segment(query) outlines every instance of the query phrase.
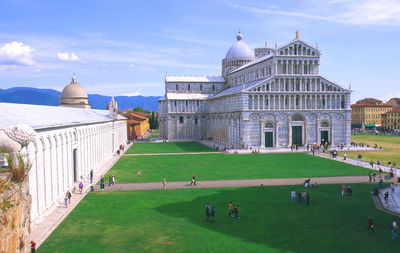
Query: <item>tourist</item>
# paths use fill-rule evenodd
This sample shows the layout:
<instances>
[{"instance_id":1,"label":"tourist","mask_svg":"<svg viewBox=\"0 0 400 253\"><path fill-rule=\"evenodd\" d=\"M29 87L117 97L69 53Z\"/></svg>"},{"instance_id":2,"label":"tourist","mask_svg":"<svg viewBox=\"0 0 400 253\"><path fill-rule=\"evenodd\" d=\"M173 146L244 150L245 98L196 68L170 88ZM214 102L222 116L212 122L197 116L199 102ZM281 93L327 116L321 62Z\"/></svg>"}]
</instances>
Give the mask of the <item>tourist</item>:
<instances>
[{"instance_id":1,"label":"tourist","mask_svg":"<svg viewBox=\"0 0 400 253\"><path fill-rule=\"evenodd\" d=\"M141 173L139 169L137 175L139 181L141 178Z\"/></svg>"},{"instance_id":2,"label":"tourist","mask_svg":"<svg viewBox=\"0 0 400 253\"><path fill-rule=\"evenodd\" d=\"M396 239L397 234L396 233L397 229L398 229L396 220L394 219L396 218L393 218L392 223L391 229L392 233L392 238L393 240Z\"/></svg>"},{"instance_id":3,"label":"tourist","mask_svg":"<svg viewBox=\"0 0 400 253\"><path fill-rule=\"evenodd\" d=\"M67 193L64 198L65 204L66 209L68 206L68 198Z\"/></svg>"},{"instance_id":4,"label":"tourist","mask_svg":"<svg viewBox=\"0 0 400 253\"><path fill-rule=\"evenodd\" d=\"M384 194L384 196L385 204L388 205L388 200L389 194L387 190Z\"/></svg>"},{"instance_id":5,"label":"tourist","mask_svg":"<svg viewBox=\"0 0 400 253\"><path fill-rule=\"evenodd\" d=\"M210 205L208 202L205 208L206 222L210 221L209 220L210 214Z\"/></svg>"},{"instance_id":6,"label":"tourist","mask_svg":"<svg viewBox=\"0 0 400 253\"><path fill-rule=\"evenodd\" d=\"M305 205L306 205L306 193L307 192L303 191L301 196L302 200L302 204Z\"/></svg>"},{"instance_id":7,"label":"tourist","mask_svg":"<svg viewBox=\"0 0 400 253\"><path fill-rule=\"evenodd\" d=\"M292 189L291 194L291 204L295 203L295 199L296 193L294 189Z\"/></svg>"},{"instance_id":8,"label":"tourist","mask_svg":"<svg viewBox=\"0 0 400 253\"><path fill-rule=\"evenodd\" d=\"M392 168L390 168L390 172L389 175L390 173L390 178L393 178L394 177L394 173Z\"/></svg>"},{"instance_id":9,"label":"tourist","mask_svg":"<svg viewBox=\"0 0 400 253\"><path fill-rule=\"evenodd\" d=\"M380 190L382 187L382 183L383 181L382 176L379 176L378 181L378 186Z\"/></svg>"},{"instance_id":10,"label":"tourist","mask_svg":"<svg viewBox=\"0 0 400 253\"><path fill-rule=\"evenodd\" d=\"M100 189L103 190L104 190L104 177L102 174L100 182Z\"/></svg>"},{"instance_id":11,"label":"tourist","mask_svg":"<svg viewBox=\"0 0 400 253\"><path fill-rule=\"evenodd\" d=\"M107 185L111 186L112 179L110 175L109 177L109 184Z\"/></svg>"},{"instance_id":12,"label":"tourist","mask_svg":"<svg viewBox=\"0 0 400 253\"><path fill-rule=\"evenodd\" d=\"M79 185L80 194L82 194L83 189L83 185L82 180Z\"/></svg>"},{"instance_id":13,"label":"tourist","mask_svg":"<svg viewBox=\"0 0 400 253\"><path fill-rule=\"evenodd\" d=\"M367 232L374 232L374 229L373 220L372 216L369 216L368 219L368 223Z\"/></svg>"},{"instance_id":14,"label":"tourist","mask_svg":"<svg viewBox=\"0 0 400 253\"><path fill-rule=\"evenodd\" d=\"M166 178L163 178L162 185L163 185L163 189L166 190L166 187L167 183Z\"/></svg>"},{"instance_id":15,"label":"tourist","mask_svg":"<svg viewBox=\"0 0 400 253\"><path fill-rule=\"evenodd\" d=\"M346 160L347 156L345 152L344 155L344 160Z\"/></svg>"},{"instance_id":16,"label":"tourist","mask_svg":"<svg viewBox=\"0 0 400 253\"><path fill-rule=\"evenodd\" d=\"M342 198L344 196L346 189L346 187L344 183L342 186Z\"/></svg>"},{"instance_id":17,"label":"tourist","mask_svg":"<svg viewBox=\"0 0 400 253\"><path fill-rule=\"evenodd\" d=\"M306 195L306 205L309 205L310 201L311 198L310 193L307 192Z\"/></svg>"},{"instance_id":18,"label":"tourist","mask_svg":"<svg viewBox=\"0 0 400 253\"><path fill-rule=\"evenodd\" d=\"M374 163L372 159L370 162L371 168L373 168Z\"/></svg>"},{"instance_id":19,"label":"tourist","mask_svg":"<svg viewBox=\"0 0 400 253\"><path fill-rule=\"evenodd\" d=\"M35 253L36 251L36 244L33 240L30 242L31 246L31 253Z\"/></svg>"},{"instance_id":20,"label":"tourist","mask_svg":"<svg viewBox=\"0 0 400 253\"><path fill-rule=\"evenodd\" d=\"M368 173L369 179L370 184L372 181L372 173L371 171Z\"/></svg>"},{"instance_id":21,"label":"tourist","mask_svg":"<svg viewBox=\"0 0 400 253\"><path fill-rule=\"evenodd\" d=\"M376 172L374 172L373 176L373 180L375 183L376 179Z\"/></svg>"},{"instance_id":22,"label":"tourist","mask_svg":"<svg viewBox=\"0 0 400 253\"><path fill-rule=\"evenodd\" d=\"M190 186L192 186L192 184L196 185L195 179L195 175L192 175L192 177L191 181Z\"/></svg>"},{"instance_id":23,"label":"tourist","mask_svg":"<svg viewBox=\"0 0 400 253\"><path fill-rule=\"evenodd\" d=\"M211 214L212 220L211 218L211 223L215 223L215 215L216 211L214 205L211 210Z\"/></svg>"},{"instance_id":24,"label":"tourist","mask_svg":"<svg viewBox=\"0 0 400 253\"><path fill-rule=\"evenodd\" d=\"M93 183L93 168L90 172L90 183Z\"/></svg>"},{"instance_id":25,"label":"tourist","mask_svg":"<svg viewBox=\"0 0 400 253\"><path fill-rule=\"evenodd\" d=\"M236 205L234 211L235 216L234 217L237 221L239 218L238 214L240 210L239 207L239 205Z\"/></svg>"},{"instance_id":26,"label":"tourist","mask_svg":"<svg viewBox=\"0 0 400 253\"><path fill-rule=\"evenodd\" d=\"M233 212L232 201L230 201L228 207L228 212L229 210L228 214L228 217L233 217Z\"/></svg>"},{"instance_id":27,"label":"tourist","mask_svg":"<svg viewBox=\"0 0 400 253\"><path fill-rule=\"evenodd\" d=\"M298 196L298 200L301 205L302 201L301 200L302 192L299 190L297 194Z\"/></svg>"},{"instance_id":28,"label":"tourist","mask_svg":"<svg viewBox=\"0 0 400 253\"><path fill-rule=\"evenodd\" d=\"M115 185L115 179L114 175L112 175L111 180L111 185Z\"/></svg>"},{"instance_id":29,"label":"tourist","mask_svg":"<svg viewBox=\"0 0 400 253\"><path fill-rule=\"evenodd\" d=\"M394 194L395 186L393 182L391 184L391 188L392 196Z\"/></svg>"},{"instance_id":30,"label":"tourist","mask_svg":"<svg viewBox=\"0 0 400 253\"><path fill-rule=\"evenodd\" d=\"M72 195L70 191L68 190L66 194L68 198L68 204L71 204L71 199Z\"/></svg>"}]
</instances>

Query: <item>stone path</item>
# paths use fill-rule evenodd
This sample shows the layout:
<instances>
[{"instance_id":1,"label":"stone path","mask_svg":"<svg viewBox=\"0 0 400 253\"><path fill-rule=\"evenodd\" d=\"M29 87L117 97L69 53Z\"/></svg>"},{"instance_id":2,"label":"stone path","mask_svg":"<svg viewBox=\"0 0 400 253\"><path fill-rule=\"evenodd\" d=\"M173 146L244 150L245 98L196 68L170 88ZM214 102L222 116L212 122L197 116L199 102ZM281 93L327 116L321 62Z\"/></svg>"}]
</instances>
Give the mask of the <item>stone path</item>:
<instances>
[{"instance_id":1,"label":"stone path","mask_svg":"<svg viewBox=\"0 0 400 253\"><path fill-rule=\"evenodd\" d=\"M123 154L123 156L147 156L164 155L191 155L195 154L199 155L204 154L219 154L222 152L218 152L217 151L213 152L194 152L176 153L152 153L134 154Z\"/></svg>"},{"instance_id":2,"label":"stone path","mask_svg":"<svg viewBox=\"0 0 400 253\"><path fill-rule=\"evenodd\" d=\"M206 181L198 181L196 186L189 186L190 182L186 181L174 182L167 182L167 189L178 189L201 188L233 187L254 186L259 186L262 184L265 186L290 185L303 185L305 180L309 178L276 178L272 179L258 179L236 180L228 180ZM319 184L339 184L346 183L344 184L357 183L364 183L368 182L368 176L348 176L344 177L311 177L311 183L316 182ZM162 189L163 187L161 182L151 182L147 183L121 183L111 186L106 185L105 191L136 190L147 190ZM95 191L100 191L100 185L95 185Z\"/></svg>"}]
</instances>

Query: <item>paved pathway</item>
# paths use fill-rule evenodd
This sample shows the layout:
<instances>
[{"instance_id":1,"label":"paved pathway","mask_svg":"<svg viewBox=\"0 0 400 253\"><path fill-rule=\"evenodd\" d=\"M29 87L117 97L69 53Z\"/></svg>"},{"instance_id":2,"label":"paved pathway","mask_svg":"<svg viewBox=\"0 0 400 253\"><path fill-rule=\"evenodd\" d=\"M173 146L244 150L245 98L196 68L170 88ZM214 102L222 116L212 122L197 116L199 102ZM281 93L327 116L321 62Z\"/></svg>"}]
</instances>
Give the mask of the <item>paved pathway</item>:
<instances>
[{"instance_id":1,"label":"paved pathway","mask_svg":"<svg viewBox=\"0 0 400 253\"><path fill-rule=\"evenodd\" d=\"M195 154L199 155L204 154L219 154L222 152L218 152L214 151L215 152L194 152L176 153L152 153L134 154L123 154L123 156L146 156L163 155L191 155Z\"/></svg>"},{"instance_id":2,"label":"paved pathway","mask_svg":"<svg viewBox=\"0 0 400 253\"><path fill-rule=\"evenodd\" d=\"M229 180L207 181L198 181L196 186L189 186L190 182L186 181L174 182L167 182L167 189L177 189L200 188L232 187L255 186L260 186L262 183L264 186L285 185L302 185L307 178L277 178L275 179L259 179L237 180ZM339 184L346 183L344 184L355 183L363 183L368 182L368 176L348 176L344 177L311 177L311 183L316 182L319 184ZM163 187L161 182L151 182L147 183L120 183L113 186L106 186L105 191L134 190L147 190L162 189ZM100 186L96 184L95 191L100 191Z\"/></svg>"},{"instance_id":3,"label":"paved pathway","mask_svg":"<svg viewBox=\"0 0 400 253\"><path fill-rule=\"evenodd\" d=\"M93 183L90 184L89 179L83 180L84 188L82 194L78 193L74 193L71 191L72 195L71 200L71 204L66 208L64 204L64 200L62 199L59 204L54 206L50 209L46 211L41 218L41 219L31 226L31 240L35 241L38 248L56 228L68 215L79 203L86 195L89 191L91 185L94 186L100 179L101 175L103 175L119 160L120 156L114 155L110 160L105 163L98 169L94 173ZM78 181L75 185L76 189L78 189ZM125 150L128 150L129 146L126 146Z\"/></svg>"}]
</instances>

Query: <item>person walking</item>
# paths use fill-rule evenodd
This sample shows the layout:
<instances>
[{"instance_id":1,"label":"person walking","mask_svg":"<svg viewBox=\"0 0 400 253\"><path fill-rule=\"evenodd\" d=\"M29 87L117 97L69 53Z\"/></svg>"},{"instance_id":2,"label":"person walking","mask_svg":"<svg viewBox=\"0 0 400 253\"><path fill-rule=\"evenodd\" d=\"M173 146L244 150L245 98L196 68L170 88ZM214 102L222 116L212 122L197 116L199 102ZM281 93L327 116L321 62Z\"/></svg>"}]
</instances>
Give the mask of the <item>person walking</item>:
<instances>
[{"instance_id":1,"label":"person walking","mask_svg":"<svg viewBox=\"0 0 400 253\"><path fill-rule=\"evenodd\" d=\"M103 190L104 190L104 177L102 174L100 182L100 189Z\"/></svg>"},{"instance_id":2,"label":"person walking","mask_svg":"<svg viewBox=\"0 0 400 253\"><path fill-rule=\"evenodd\" d=\"M215 217L216 211L214 205L211 210L211 215L212 219L211 217L211 223L215 223Z\"/></svg>"},{"instance_id":3,"label":"person walking","mask_svg":"<svg viewBox=\"0 0 400 253\"><path fill-rule=\"evenodd\" d=\"M208 202L205 208L206 222L208 222L210 217L210 205Z\"/></svg>"},{"instance_id":4,"label":"person walking","mask_svg":"<svg viewBox=\"0 0 400 253\"><path fill-rule=\"evenodd\" d=\"M374 232L374 229L373 220L372 216L369 216L368 219L368 223L367 232Z\"/></svg>"},{"instance_id":5,"label":"person walking","mask_svg":"<svg viewBox=\"0 0 400 253\"><path fill-rule=\"evenodd\" d=\"M296 193L294 189L292 189L291 194L291 204L295 203L295 201Z\"/></svg>"},{"instance_id":6,"label":"person walking","mask_svg":"<svg viewBox=\"0 0 400 253\"><path fill-rule=\"evenodd\" d=\"M93 168L90 172L90 183L93 183Z\"/></svg>"},{"instance_id":7,"label":"person walking","mask_svg":"<svg viewBox=\"0 0 400 253\"><path fill-rule=\"evenodd\" d=\"M68 198L67 193L64 198L65 206L67 209L68 205Z\"/></svg>"},{"instance_id":8,"label":"person walking","mask_svg":"<svg viewBox=\"0 0 400 253\"><path fill-rule=\"evenodd\" d=\"M195 175L192 175L190 186L192 186L192 184L196 185L195 182Z\"/></svg>"},{"instance_id":9,"label":"person walking","mask_svg":"<svg viewBox=\"0 0 400 253\"><path fill-rule=\"evenodd\" d=\"M378 181L378 186L380 190L382 187L383 180L382 177L383 176L379 176Z\"/></svg>"},{"instance_id":10,"label":"person walking","mask_svg":"<svg viewBox=\"0 0 400 253\"><path fill-rule=\"evenodd\" d=\"M72 195L70 191L68 190L66 194L68 199L68 204L71 204L71 199Z\"/></svg>"},{"instance_id":11,"label":"person walking","mask_svg":"<svg viewBox=\"0 0 400 253\"><path fill-rule=\"evenodd\" d=\"M239 205L236 205L234 211L234 217L236 220L236 221L241 217L238 216L239 210L240 212Z\"/></svg>"},{"instance_id":12,"label":"person walking","mask_svg":"<svg viewBox=\"0 0 400 253\"><path fill-rule=\"evenodd\" d=\"M30 242L31 246L31 253L35 253L36 251L36 244L33 240Z\"/></svg>"},{"instance_id":13,"label":"person walking","mask_svg":"<svg viewBox=\"0 0 400 253\"><path fill-rule=\"evenodd\" d=\"M393 182L391 184L391 190L393 196L394 194L395 186Z\"/></svg>"},{"instance_id":14,"label":"person walking","mask_svg":"<svg viewBox=\"0 0 400 253\"><path fill-rule=\"evenodd\" d=\"M139 181L141 178L141 173L139 169L137 175Z\"/></svg>"},{"instance_id":15,"label":"person walking","mask_svg":"<svg viewBox=\"0 0 400 253\"><path fill-rule=\"evenodd\" d=\"M230 201L228 207L228 212L229 210L228 214L228 217L233 217L233 208L232 201Z\"/></svg>"},{"instance_id":16,"label":"person walking","mask_svg":"<svg viewBox=\"0 0 400 253\"><path fill-rule=\"evenodd\" d=\"M388 202L389 194L387 190L384 194L384 196L385 204L388 205Z\"/></svg>"},{"instance_id":17,"label":"person walking","mask_svg":"<svg viewBox=\"0 0 400 253\"><path fill-rule=\"evenodd\" d=\"M166 191L166 187L167 183L166 178L163 178L162 183L164 191L165 189Z\"/></svg>"},{"instance_id":18,"label":"person walking","mask_svg":"<svg viewBox=\"0 0 400 253\"><path fill-rule=\"evenodd\" d=\"M345 154L344 152L344 160L346 160L347 156L346 152Z\"/></svg>"},{"instance_id":19,"label":"person walking","mask_svg":"<svg viewBox=\"0 0 400 253\"><path fill-rule=\"evenodd\" d=\"M306 192L306 205L309 205L310 203L311 197L309 192Z\"/></svg>"},{"instance_id":20,"label":"person walking","mask_svg":"<svg viewBox=\"0 0 400 253\"><path fill-rule=\"evenodd\" d=\"M346 190L346 187L344 183L342 186L342 197L343 197Z\"/></svg>"},{"instance_id":21,"label":"person walking","mask_svg":"<svg viewBox=\"0 0 400 253\"><path fill-rule=\"evenodd\" d=\"M115 185L115 179L114 175L112 175L111 180L111 185Z\"/></svg>"},{"instance_id":22,"label":"person walking","mask_svg":"<svg viewBox=\"0 0 400 253\"><path fill-rule=\"evenodd\" d=\"M80 194L82 194L83 189L83 185L82 180L79 185Z\"/></svg>"},{"instance_id":23,"label":"person walking","mask_svg":"<svg viewBox=\"0 0 400 253\"><path fill-rule=\"evenodd\" d=\"M392 234L392 238L393 240L396 239L397 235L396 231L398 230L397 223L394 217L392 220L392 228L391 226L392 230L391 228Z\"/></svg>"},{"instance_id":24,"label":"person walking","mask_svg":"<svg viewBox=\"0 0 400 253\"><path fill-rule=\"evenodd\" d=\"M374 172L373 177L373 181L376 182L376 172Z\"/></svg>"},{"instance_id":25,"label":"person walking","mask_svg":"<svg viewBox=\"0 0 400 253\"><path fill-rule=\"evenodd\" d=\"M372 173L371 171L368 173L369 179L370 184L372 181Z\"/></svg>"}]
</instances>

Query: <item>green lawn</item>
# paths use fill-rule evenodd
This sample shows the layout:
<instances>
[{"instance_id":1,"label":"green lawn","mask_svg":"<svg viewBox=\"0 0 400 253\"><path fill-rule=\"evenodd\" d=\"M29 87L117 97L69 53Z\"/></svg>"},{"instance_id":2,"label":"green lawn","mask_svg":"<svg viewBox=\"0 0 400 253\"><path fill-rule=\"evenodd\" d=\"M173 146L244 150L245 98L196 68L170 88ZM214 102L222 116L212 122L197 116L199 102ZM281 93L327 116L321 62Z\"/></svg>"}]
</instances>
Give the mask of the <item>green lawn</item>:
<instances>
[{"instance_id":1,"label":"green lawn","mask_svg":"<svg viewBox=\"0 0 400 253\"><path fill-rule=\"evenodd\" d=\"M152 133L149 137L149 139L155 139L159 138L159 130L158 129L154 129L153 131L152 129Z\"/></svg>"},{"instance_id":2,"label":"green lawn","mask_svg":"<svg viewBox=\"0 0 400 253\"><path fill-rule=\"evenodd\" d=\"M369 134L358 133L356 134L352 134L351 137L352 142L360 143L362 142L368 144L371 148L376 144L384 149L383 151L366 151L346 152L348 158L358 159L357 158L359 154L363 156L363 160L368 162L372 160L376 163L379 159L381 162L381 164L386 165L389 161L396 162L398 168L400 165L400 136L392 136ZM339 155L343 156L343 151Z\"/></svg>"},{"instance_id":3,"label":"green lawn","mask_svg":"<svg viewBox=\"0 0 400 253\"><path fill-rule=\"evenodd\" d=\"M210 148L195 142L168 142L164 143L135 143L127 150L126 154L135 154L156 153L176 153L199 152L211 152L216 151Z\"/></svg>"},{"instance_id":4,"label":"green lawn","mask_svg":"<svg viewBox=\"0 0 400 253\"><path fill-rule=\"evenodd\" d=\"M315 253L327 252L331 253L398 252L399 240L392 240L390 228L392 216L376 209L369 193L374 186L366 184L353 184L353 197L340 197L340 185L320 185L320 189L311 191L311 206L289 203L290 186L229 188L220 189L216 188L211 189L135 191L125 192L103 192L89 193L85 198L57 228L38 250L39 253L50 252L203 252L278 252ZM216 207L216 224L205 223L204 206L209 202ZM227 216L227 208L229 200L241 206L240 218L237 222ZM366 234L367 216L374 216L375 233Z\"/></svg>"},{"instance_id":5,"label":"green lawn","mask_svg":"<svg viewBox=\"0 0 400 253\"><path fill-rule=\"evenodd\" d=\"M363 175L367 176L368 170L364 168L301 153L263 154L231 155L217 153L215 154L179 155L134 156L123 156L112 168L106 175L106 179L111 175L115 175L117 183L128 182L138 182L137 175L137 171L141 170L141 182L161 182L162 178L166 177L168 181L189 181L194 173L197 180L249 179L272 178L320 177L331 176L350 176Z\"/></svg>"}]
</instances>

